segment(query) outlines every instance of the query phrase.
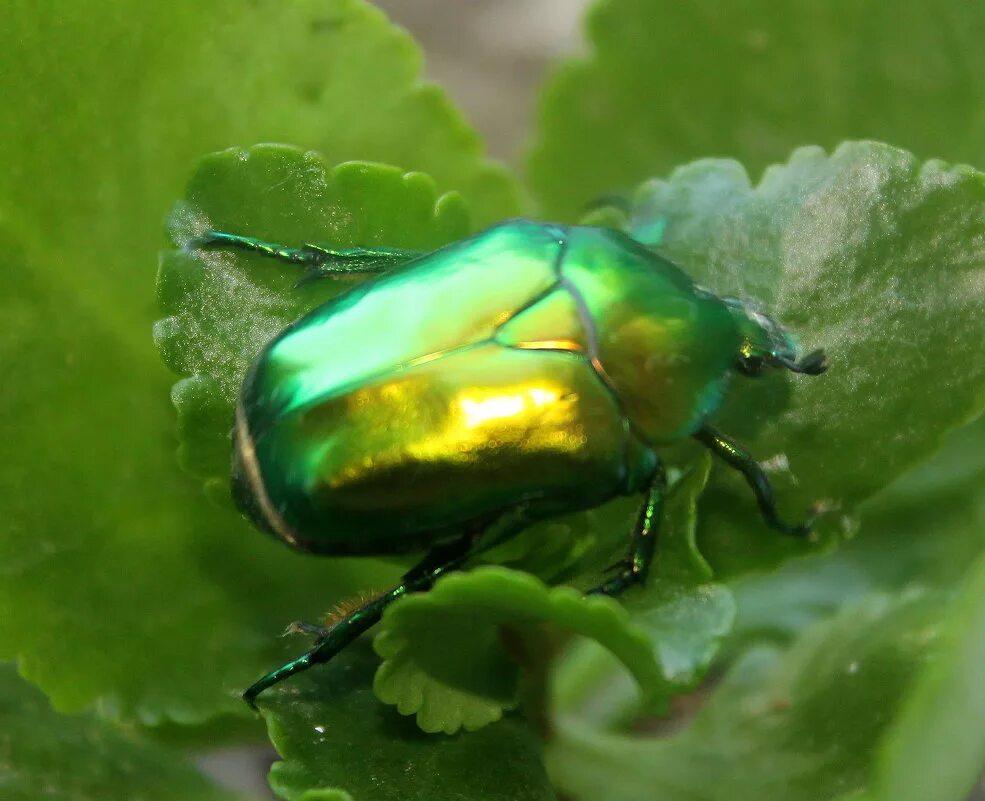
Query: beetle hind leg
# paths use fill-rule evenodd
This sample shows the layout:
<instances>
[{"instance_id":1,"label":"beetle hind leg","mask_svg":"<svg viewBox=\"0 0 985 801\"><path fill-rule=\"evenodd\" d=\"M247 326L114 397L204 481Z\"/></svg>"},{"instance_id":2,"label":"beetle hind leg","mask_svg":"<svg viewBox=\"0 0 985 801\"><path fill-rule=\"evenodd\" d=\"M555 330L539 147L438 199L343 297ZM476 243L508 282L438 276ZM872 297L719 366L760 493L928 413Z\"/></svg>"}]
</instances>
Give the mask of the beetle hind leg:
<instances>
[{"instance_id":1,"label":"beetle hind leg","mask_svg":"<svg viewBox=\"0 0 985 801\"><path fill-rule=\"evenodd\" d=\"M256 699L260 693L297 673L302 672L317 664L326 662L337 654L380 620L384 611L391 603L404 595L429 589L439 577L462 566L470 554L466 552L441 563L429 562L428 557L415 569L413 578L364 603L327 628L312 627L316 636L315 644L300 656L265 675L243 692L243 699L256 710Z\"/></svg>"},{"instance_id":2,"label":"beetle hind leg","mask_svg":"<svg viewBox=\"0 0 985 801\"><path fill-rule=\"evenodd\" d=\"M693 436L733 468L742 473L755 495L762 517L771 528L784 534L799 537L807 537L811 532L815 516L809 517L804 523L797 525L789 524L781 519L777 511L773 491L765 472L755 459L739 445L710 426L703 426Z\"/></svg>"},{"instance_id":3,"label":"beetle hind leg","mask_svg":"<svg viewBox=\"0 0 985 801\"><path fill-rule=\"evenodd\" d=\"M625 558L612 567L619 568L617 575L591 590L587 594L602 594L614 596L634 585L645 583L648 574L654 558L656 540L659 528L663 497L666 487L666 477L662 466L658 466L637 520Z\"/></svg>"},{"instance_id":4,"label":"beetle hind leg","mask_svg":"<svg viewBox=\"0 0 985 801\"><path fill-rule=\"evenodd\" d=\"M325 628L311 626L308 632L316 635L314 646L300 656L262 677L243 693L244 700L255 710L258 694L289 677L332 658L380 620L386 607L404 595L428 590L445 574L462 568L472 556L500 544L520 531L527 523L525 508L521 506L497 519L483 521L460 537L432 548L419 563L404 575L402 583L388 591L369 599Z\"/></svg>"}]
</instances>

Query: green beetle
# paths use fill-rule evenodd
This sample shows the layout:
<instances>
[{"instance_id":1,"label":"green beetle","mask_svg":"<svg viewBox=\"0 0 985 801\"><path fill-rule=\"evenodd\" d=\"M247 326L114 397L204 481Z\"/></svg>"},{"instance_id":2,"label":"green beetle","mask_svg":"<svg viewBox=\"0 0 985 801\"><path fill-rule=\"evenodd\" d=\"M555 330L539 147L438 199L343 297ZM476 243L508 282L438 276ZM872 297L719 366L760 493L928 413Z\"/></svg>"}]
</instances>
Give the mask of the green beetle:
<instances>
[{"instance_id":1,"label":"green beetle","mask_svg":"<svg viewBox=\"0 0 985 801\"><path fill-rule=\"evenodd\" d=\"M318 275L381 273L310 312L278 335L258 356L244 382L235 420L233 487L237 504L255 523L293 547L324 555L379 555L418 551L426 554L397 587L362 606L328 629L312 628L317 641L310 651L259 680L243 694L251 705L259 693L288 676L330 658L378 620L387 605L405 593L426 590L442 575L539 519L600 505L618 495L646 496L626 557L613 577L593 591L612 595L646 578L652 557L665 480L656 448L692 435L746 475L768 524L787 534L806 535L811 523L791 527L778 519L767 477L750 455L704 422L719 406L733 370L756 376L768 365L815 375L826 369L821 350L797 361L793 340L778 324L749 304L700 289L681 269L616 229L512 220L431 253L361 248L338 250L312 245L293 248L214 231L194 243L199 248L239 248L303 265Z\"/></svg>"}]
</instances>

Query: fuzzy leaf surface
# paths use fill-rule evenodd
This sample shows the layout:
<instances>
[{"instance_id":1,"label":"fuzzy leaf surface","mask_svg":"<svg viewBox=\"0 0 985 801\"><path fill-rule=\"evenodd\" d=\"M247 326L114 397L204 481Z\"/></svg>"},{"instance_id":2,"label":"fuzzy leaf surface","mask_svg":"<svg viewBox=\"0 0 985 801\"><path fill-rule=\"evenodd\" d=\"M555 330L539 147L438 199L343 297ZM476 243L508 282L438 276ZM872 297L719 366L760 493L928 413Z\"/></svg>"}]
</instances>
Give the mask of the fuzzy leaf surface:
<instances>
[{"instance_id":1,"label":"fuzzy leaf surface","mask_svg":"<svg viewBox=\"0 0 985 801\"><path fill-rule=\"evenodd\" d=\"M924 162L887 144L847 142L830 155L816 147L797 149L786 164L772 166L755 186L735 161L701 160L640 188L630 221L633 229L647 229L659 218L664 226L659 251L683 266L696 281L718 293L752 299L798 334L803 352L823 346L831 367L822 377L771 374L757 380L735 379L724 407L712 421L769 466L782 513L795 520L816 504L827 511L816 526L826 540L854 530L856 506L939 448L944 434L978 416L985 405L985 213L985 177L969 167ZM743 480L720 469L702 505L699 543L716 570L762 569L783 555L804 553L804 543L776 535L762 524Z\"/></svg>"},{"instance_id":2,"label":"fuzzy leaf surface","mask_svg":"<svg viewBox=\"0 0 985 801\"><path fill-rule=\"evenodd\" d=\"M927 586L949 591L961 584L968 570L985 550L985 417L948 435L945 446L930 460L910 470L861 506L859 534L836 552L818 553L792 560L772 571L741 576L729 585L735 596L739 614L729 642L732 649L759 640L787 643L810 625L837 612L842 605L875 591L897 592L910 586Z\"/></svg>"},{"instance_id":3,"label":"fuzzy leaf surface","mask_svg":"<svg viewBox=\"0 0 985 801\"><path fill-rule=\"evenodd\" d=\"M165 362L184 377L172 391L182 436L181 460L189 471L204 478L214 493L228 492L230 439L236 399L247 369L264 344L305 312L354 283L354 279L324 279L297 284L304 274L299 268L253 254L185 249L189 241L210 230L241 233L279 243L331 243L336 247L381 245L429 251L467 234L467 213L459 195L448 195L439 199L433 182L427 176L377 164L351 162L331 168L320 155L286 146L258 145L247 150L231 149L204 158L172 215L169 230L176 249L163 255L158 283L158 298L166 316L155 325L155 337Z\"/></svg>"}]
</instances>

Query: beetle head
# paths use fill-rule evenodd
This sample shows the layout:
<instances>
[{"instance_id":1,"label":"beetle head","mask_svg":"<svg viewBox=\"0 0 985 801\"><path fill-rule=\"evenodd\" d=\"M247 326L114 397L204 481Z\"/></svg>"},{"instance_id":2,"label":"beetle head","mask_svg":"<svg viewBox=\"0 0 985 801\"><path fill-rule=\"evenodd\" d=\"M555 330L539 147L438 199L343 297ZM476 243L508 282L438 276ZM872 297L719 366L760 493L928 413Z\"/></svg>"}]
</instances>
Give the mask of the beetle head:
<instances>
[{"instance_id":1,"label":"beetle head","mask_svg":"<svg viewBox=\"0 0 985 801\"><path fill-rule=\"evenodd\" d=\"M738 327L742 339L735 368L748 376L759 376L767 366L782 367L795 372L818 376L828 368L823 350L815 350L798 361L796 340L784 327L752 302L735 298L724 298L726 303Z\"/></svg>"}]
</instances>

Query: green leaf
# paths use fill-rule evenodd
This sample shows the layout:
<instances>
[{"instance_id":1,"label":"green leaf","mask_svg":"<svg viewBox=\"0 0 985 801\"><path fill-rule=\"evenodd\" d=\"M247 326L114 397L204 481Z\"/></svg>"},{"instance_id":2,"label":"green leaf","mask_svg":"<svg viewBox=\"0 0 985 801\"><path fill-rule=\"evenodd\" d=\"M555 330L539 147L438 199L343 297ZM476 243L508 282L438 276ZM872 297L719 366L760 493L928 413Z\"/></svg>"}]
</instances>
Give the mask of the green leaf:
<instances>
[{"instance_id":1,"label":"green leaf","mask_svg":"<svg viewBox=\"0 0 985 801\"><path fill-rule=\"evenodd\" d=\"M548 623L594 639L618 657L638 682L646 699L655 696L666 685L654 660L652 645L645 633L631 623L627 611L616 602L604 596L586 596L568 586L549 588L532 576L494 565L444 577L429 593L406 596L387 610L375 641L376 651L384 658L373 685L378 696L405 715L416 714L418 724L423 731L453 733L462 727L473 730L499 719L503 711L517 705L517 672L500 634L503 625L525 630L528 637L541 640L545 634L536 630Z\"/></svg>"},{"instance_id":2,"label":"green leaf","mask_svg":"<svg viewBox=\"0 0 985 801\"><path fill-rule=\"evenodd\" d=\"M664 801L740 801L779 797L787 801L825 801L850 798L867 786L875 751L891 720L898 712L913 676L934 654L940 631L941 600L935 596L911 595L901 597L871 596L805 633L786 654L763 648L748 653L733 669L683 731L665 738L641 738L600 732L572 717L561 718L548 753L548 766L557 786L575 800L603 797L610 801L657 797Z\"/></svg>"},{"instance_id":3,"label":"green leaf","mask_svg":"<svg viewBox=\"0 0 985 801\"><path fill-rule=\"evenodd\" d=\"M774 571L743 576L730 584L739 607L736 626L731 639L733 645L760 638L785 641L793 638L810 624L834 613L847 601L878 590L895 591L914 584L950 589L961 583L964 573L985 549L985 467L979 456L985 452L985 417L948 435L946 446L929 461L908 472L861 506L860 533L835 553L815 554L790 561Z\"/></svg>"},{"instance_id":4,"label":"green leaf","mask_svg":"<svg viewBox=\"0 0 985 801\"><path fill-rule=\"evenodd\" d=\"M224 512L213 508L178 474L166 425L166 389L153 369L143 378L133 373L134 344L94 321L59 283L37 279L45 255L19 245L0 228L0 312L6 321L3 360L17 375L36 376L34 382L19 382L3 395L5 419L20 421L0 442L0 472L6 504L0 547L0 648L6 655L20 654L22 673L47 691L59 709L76 711L99 698L106 711L155 723L167 718L196 723L217 712L247 713L235 693L292 653L277 636L287 621L303 616L316 617L336 601L371 584L392 580L396 570L349 560L328 565L293 553ZM38 319L45 321L45 336L37 336Z\"/></svg>"},{"instance_id":5,"label":"green leaf","mask_svg":"<svg viewBox=\"0 0 985 801\"><path fill-rule=\"evenodd\" d=\"M548 801L554 798L540 759L541 746L537 736L523 720L512 715L478 732L436 737L422 733L411 720L380 704L370 688L376 661L365 639L346 650L328 665L317 668L261 697L260 706L268 722L271 739L284 761L274 764L270 776L272 788L287 801L430 801L437 799L482 799L486 801Z\"/></svg>"},{"instance_id":6,"label":"green leaf","mask_svg":"<svg viewBox=\"0 0 985 801\"><path fill-rule=\"evenodd\" d=\"M985 179L971 168L919 162L907 152L876 143L844 144L829 156L817 148L800 148L785 165L772 166L755 187L736 162L704 160L676 170L669 179L649 182L640 190L633 213L634 226L649 227L657 216L666 223L660 251L683 266L698 282L720 293L754 298L800 335L804 349L826 348L831 367L823 377L774 375L754 381L736 381L716 423L743 442L757 458L773 465L772 479L786 517L797 518L815 503L830 510L817 525L827 538L853 530L855 506L937 449L944 434L979 415L985 406L985 243ZM766 529L740 476L720 472L703 505L699 542L718 572L766 567L782 555L803 553L803 545Z\"/></svg>"},{"instance_id":7,"label":"green leaf","mask_svg":"<svg viewBox=\"0 0 985 801\"><path fill-rule=\"evenodd\" d=\"M442 190L458 189L474 198L478 220L514 213L516 192L504 174L483 159L478 141L440 91L419 81L420 56L407 35L370 7L354 0L260 0L250 4L219 0L180 5L105 1L44 7L19 0L5 9L0 88L8 113L0 114L2 183L0 200L0 313L5 321L0 366L9 379L0 397L0 579L0 657L21 656L23 671L63 709L79 709L101 699L109 709L149 721L198 721L220 712L245 713L234 693L291 653L275 636L292 618L317 616L339 598L370 585L385 585L397 571L376 566L321 562L292 553L208 504L173 464L173 413L168 404L169 377L151 343L154 267L162 222L198 156L218 148L269 140L320 147L334 159L375 158L433 171ZM215 419L190 421L207 428Z\"/></svg>"},{"instance_id":8,"label":"green leaf","mask_svg":"<svg viewBox=\"0 0 985 801\"><path fill-rule=\"evenodd\" d=\"M437 197L434 184L427 176L381 165L352 162L332 168L317 154L285 146L263 145L244 150L234 149L204 157L170 220L173 245L182 249L189 240L210 230L238 232L281 243L329 242L339 246L376 245L431 250L467 234L467 214L459 195ZM300 269L251 254L178 250L163 255L157 292L165 317L155 325L155 337L166 363L185 378L176 385L172 396L178 411L184 466L228 494L230 440L236 399L247 368L265 343L306 311L350 285L353 281L325 279L296 287Z\"/></svg>"},{"instance_id":9,"label":"green leaf","mask_svg":"<svg viewBox=\"0 0 985 801\"><path fill-rule=\"evenodd\" d=\"M698 501L707 482L711 464L709 456L705 454L671 485L664 505L654 568L646 587L629 589L620 599L631 612L631 621L649 634L654 653L670 692L678 693L694 687L716 655L721 641L731 630L735 616L735 605L729 589L712 581L710 568L698 550L695 540ZM612 656L593 641L577 642L559 663L554 682L554 708L565 714L576 710L598 722L616 720L636 710L635 693L616 666Z\"/></svg>"},{"instance_id":10,"label":"green leaf","mask_svg":"<svg viewBox=\"0 0 985 801\"><path fill-rule=\"evenodd\" d=\"M202 153L260 142L284 142L324 152L334 163L355 159L380 161L432 174L442 191L457 189L469 198L477 221L489 222L517 213L517 191L506 171L485 159L481 142L439 87L422 81L422 56L411 37L363 0L258 0L247 5L233 0L208 0L180 6L124 0L102 0L41 11L34 2L15 0L5 15L6 45L0 55L0 92L18 111L0 116L5 203L30 230L63 255L83 250L100 254L115 283L107 289L127 314L147 314L148 302L134 306L132 292L145 297L147 272L133 266L148 262L160 240L160 222L182 189L189 171Z\"/></svg>"},{"instance_id":11,"label":"green leaf","mask_svg":"<svg viewBox=\"0 0 985 801\"><path fill-rule=\"evenodd\" d=\"M877 765L874 798L880 801L951 801L966 798L980 777L985 758L985 693L981 680L981 667L985 662L985 559L978 560L944 627L939 655L919 676L882 746Z\"/></svg>"},{"instance_id":12,"label":"green leaf","mask_svg":"<svg viewBox=\"0 0 985 801\"><path fill-rule=\"evenodd\" d=\"M144 801L233 801L234 796L217 788L175 754L163 748L137 740L90 716L66 717L53 712L44 696L17 676L13 665L2 665L0 669L0 719L4 720L0 733L0 783L5 801L38 801L42 799L70 799L74 801L105 801L109 799L140 799Z\"/></svg>"},{"instance_id":13,"label":"green leaf","mask_svg":"<svg viewBox=\"0 0 985 801\"><path fill-rule=\"evenodd\" d=\"M929 6L919 0L857 2L853 0L725 3L715 0L680 3L669 0L597 0L588 15L589 51L564 63L548 85L541 102L541 128L530 162L531 181L548 217L573 219L584 204L601 196L628 191L646 176L662 174L679 164L706 156L736 157L755 173L808 141L831 149L844 139L870 138L896 143L926 158L938 156L985 166L985 118L979 113L985 94L979 75L985 70L985 54L979 43L985 12L981 5L949 0Z\"/></svg>"}]
</instances>

